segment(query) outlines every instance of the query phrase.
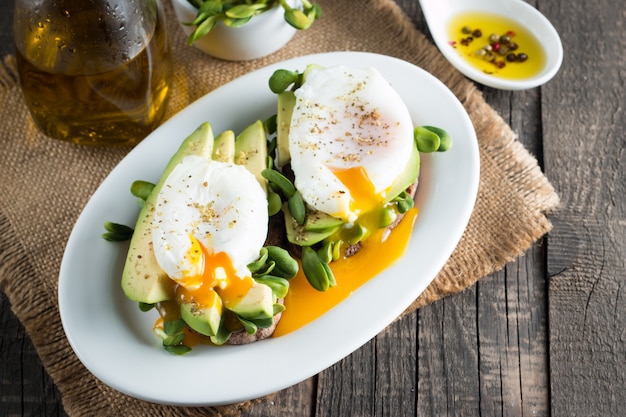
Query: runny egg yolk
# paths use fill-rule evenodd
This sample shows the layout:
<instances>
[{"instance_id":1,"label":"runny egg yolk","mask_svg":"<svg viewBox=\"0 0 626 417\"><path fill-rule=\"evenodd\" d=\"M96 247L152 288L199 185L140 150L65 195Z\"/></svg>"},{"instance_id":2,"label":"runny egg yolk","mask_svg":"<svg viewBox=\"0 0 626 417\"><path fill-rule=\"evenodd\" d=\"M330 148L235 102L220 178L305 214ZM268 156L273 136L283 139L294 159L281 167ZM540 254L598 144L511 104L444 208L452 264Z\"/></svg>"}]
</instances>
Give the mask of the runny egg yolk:
<instances>
[{"instance_id":1,"label":"runny egg yolk","mask_svg":"<svg viewBox=\"0 0 626 417\"><path fill-rule=\"evenodd\" d=\"M350 193L350 211L358 216L355 220L368 236L372 232L380 228L381 216L381 211L385 204L385 196L388 190L384 190L380 193L376 192L375 187L363 166L357 166L346 169L332 169L333 174L346 186ZM350 241L350 231L344 229L338 233L339 240Z\"/></svg>"},{"instance_id":2,"label":"runny egg yolk","mask_svg":"<svg viewBox=\"0 0 626 417\"><path fill-rule=\"evenodd\" d=\"M199 273L194 275L185 275L182 279L176 280L178 286L176 290L177 299L181 302L193 302L202 307L208 307L218 306L221 312L222 305L227 308L234 306L246 295L253 284L253 279L249 276L239 277L228 254L224 252L212 252L197 239L190 234L192 244L186 256L195 265L199 265Z\"/></svg>"},{"instance_id":3,"label":"runny egg yolk","mask_svg":"<svg viewBox=\"0 0 626 417\"><path fill-rule=\"evenodd\" d=\"M297 275L290 281L290 288L285 298L286 308L272 337L278 337L292 332L317 319L349 296L362 285L387 268L403 255L408 244L417 214L417 208L412 208L405 215L401 222L394 228L392 233L385 233L385 229L379 229L370 236L363 244L361 248L354 256L347 258L341 258L331 263L330 267L338 284L324 292L318 291L311 287L303 273L301 268Z\"/></svg>"},{"instance_id":4,"label":"runny egg yolk","mask_svg":"<svg viewBox=\"0 0 626 417\"><path fill-rule=\"evenodd\" d=\"M376 192L373 184L370 180L366 170L362 165L345 169L331 169L333 173L349 190L351 197L350 210L358 216L372 211L380 207L384 204L384 197Z\"/></svg>"}]
</instances>

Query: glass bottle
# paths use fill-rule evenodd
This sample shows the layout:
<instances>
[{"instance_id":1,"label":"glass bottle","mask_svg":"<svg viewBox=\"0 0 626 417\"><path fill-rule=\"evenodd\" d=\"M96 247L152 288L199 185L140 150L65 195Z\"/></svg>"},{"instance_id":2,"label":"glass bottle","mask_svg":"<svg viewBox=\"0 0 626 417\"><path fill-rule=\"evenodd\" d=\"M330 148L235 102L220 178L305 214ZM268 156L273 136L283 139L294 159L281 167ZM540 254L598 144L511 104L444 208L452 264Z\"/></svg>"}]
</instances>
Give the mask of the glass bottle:
<instances>
[{"instance_id":1,"label":"glass bottle","mask_svg":"<svg viewBox=\"0 0 626 417\"><path fill-rule=\"evenodd\" d=\"M159 125L164 115L171 89L172 65L170 46L167 36L163 11L158 0L16 0L14 16L14 33L18 71L24 98L37 126L48 136L81 144L106 145L136 144Z\"/></svg>"}]
</instances>

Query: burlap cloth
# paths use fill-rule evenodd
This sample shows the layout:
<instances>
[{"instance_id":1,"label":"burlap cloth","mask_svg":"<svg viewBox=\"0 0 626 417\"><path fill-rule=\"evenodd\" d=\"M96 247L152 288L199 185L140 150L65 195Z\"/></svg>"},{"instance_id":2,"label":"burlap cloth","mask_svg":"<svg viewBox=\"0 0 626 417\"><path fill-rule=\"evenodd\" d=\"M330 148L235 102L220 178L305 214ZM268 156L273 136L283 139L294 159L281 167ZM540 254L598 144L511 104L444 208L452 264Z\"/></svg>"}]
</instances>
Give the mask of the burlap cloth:
<instances>
[{"instance_id":1,"label":"burlap cloth","mask_svg":"<svg viewBox=\"0 0 626 417\"><path fill-rule=\"evenodd\" d=\"M305 54L332 51L365 51L391 55L421 66L446 83L464 105L474 124L479 139L481 170L479 192L474 212L463 237L449 261L427 290L414 302L409 311L472 285L480 278L497 270L524 252L536 240L550 230L551 226L544 214L558 205L558 198L534 159L516 139L515 135L493 109L486 104L476 87L453 69L423 34L419 33L392 0L342 1L320 0L325 15L310 30L298 33L288 46L270 57L250 62L225 62L212 59L185 44L185 36L179 28L168 0L164 2L175 56L176 78L168 115L176 113L194 100L241 75L274 62ZM4 67L0 65L0 245L0 287L8 296L13 310L26 328L47 370L61 391L66 412L71 415L122 415L126 416L189 415L240 415L251 403L213 408L186 408L155 405L130 398L101 383L84 368L72 351L62 329L57 304L57 277L65 245L74 223L83 207L105 177L129 150L82 147L50 139L38 133L25 106L15 79L14 62L7 56Z\"/></svg>"}]
</instances>

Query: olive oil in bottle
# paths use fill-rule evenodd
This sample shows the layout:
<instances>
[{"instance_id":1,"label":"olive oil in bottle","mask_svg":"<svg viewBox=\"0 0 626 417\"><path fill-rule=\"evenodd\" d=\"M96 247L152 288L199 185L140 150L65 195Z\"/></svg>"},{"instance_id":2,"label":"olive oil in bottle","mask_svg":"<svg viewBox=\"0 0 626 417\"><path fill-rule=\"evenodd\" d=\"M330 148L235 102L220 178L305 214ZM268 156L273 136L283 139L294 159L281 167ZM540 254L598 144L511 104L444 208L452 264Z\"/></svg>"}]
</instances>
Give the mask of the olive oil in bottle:
<instances>
[{"instance_id":1,"label":"olive oil in bottle","mask_svg":"<svg viewBox=\"0 0 626 417\"><path fill-rule=\"evenodd\" d=\"M172 72L171 53L164 25L164 17L157 0L57 0L53 2L33 0L17 0L14 21L17 64L23 95L36 124L47 136L81 144L106 145L136 144L157 127L164 115L171 87Z\"/></svg>"}]
</instances>

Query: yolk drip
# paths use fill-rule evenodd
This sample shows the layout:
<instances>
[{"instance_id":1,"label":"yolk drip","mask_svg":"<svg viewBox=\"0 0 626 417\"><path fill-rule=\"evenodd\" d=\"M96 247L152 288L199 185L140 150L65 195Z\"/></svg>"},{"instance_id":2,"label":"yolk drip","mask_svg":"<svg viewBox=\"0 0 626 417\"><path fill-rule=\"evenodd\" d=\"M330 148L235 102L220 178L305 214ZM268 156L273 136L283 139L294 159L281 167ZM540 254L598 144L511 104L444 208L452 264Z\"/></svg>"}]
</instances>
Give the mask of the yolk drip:
<instances>
[{"instance_id":1,"label":"yolk drip","mask_svg":"<svg viewBox=\"0 0 626 417\"><path fill-rule=\"evenodd\" d=\"M362 244L362 248L352 257L340 259L331 263L330 266L337 282L337 286L329 288L326 292L319 292L311 287L301 270L290 282L290 288L285 299L286 309L272 337L282 336L296 330L318 318L345 299L355 290L388 267L402 256L408 244L417 214L417 209L413 208L407 212L404 218L392 233L386 233L386 229L379 229L374 233Z\"/></svg>"},{"instance_id":2,"label":"yolk drip","mask_svg":"<svg viewBox=\"0 0 626 417\"><path fill-rule=\"evenodd\" d=\"M226 287L222 288L216 288L216 291L219 293L222 300L227 308L231 308L239 303L244 296L248 293L253 284L253 279L250 277L245 277L241 278L236 276L233 276Z\"/></svg>"},{"instance_id":3,"label":"yolk drip","mask_svg":"<svg viewBox=\"0 0 626 417\"><path fill-rule=\"evenodd\" d=\"M222 301L214 288L206 285L203 285L198 288L193 290L186 289L186 287L178 286L176 290L176 297L180 303L188 302L188 303L192 302L204 308L217 307L221 314L222 308Z\"/></svg>"},{"instance_id":4,"label":"yolk drip","mask_svg":"<svg viewBox=\"0 0 626 417\"><path fill-rule=\"evenodd\" d=\"M368 174L363 166L359 166L346 169L332 169L334 174L348 189L352 198L350 208L352 212L359 214L370 212L381 206L384 202L384 198L379 194L377 194L374 186L369 178Z\"/></svg>"},{"instance_id":5,"label":"yolk drip","mask_svg":"<svg viewBox=\"0 0 626 417\"><path fill-rule=\"evenodd\" d=\"M254 283L253 279L249 276L241 277L237 276L237 272L228 254L224 252L212 252L193 236L190 235L191 247L186 255L186 260L190 261L197 273L186 275L181 279L172 281L175 285L175 299L158 303L159 317L154 324L154 328L163 330L164 320L173 321L180 318L180 303L193 303L199 308L218 308L219 314L223 314L223 307L230 308L238 304L241 299L245 297ZM210 342L208 338L185 327L183 331L185 332L184 344L189 347Z\"/></svg>"},{"instance_id":6,"label":"yolk drip","mask_svg":"<svg viewBox=\"0 0 626 417\"><path fill-rule=\"evenodd\" d=\"M229 255L224 252L212 252L194 237L190 236L192 244L187 257L201 265L200 274L186 276L179 280L176 294L180 302L193 300L197 304L203 307L212 307L219 304L220 308L222 303L228 308L238 303L248 292L254 281L251 277L238 277Z\"/></svg>"},{"instance_id":7,"label":"yolk drip","mask_svg":"<svg viewBox=\"0 0 626 417\"><path fill-rule=\"evenodd\" d=\"M195 267L196 271L186 270L183 271L183 277L176 280L177 284L187 288L196 288L205 282L204 276L203 258L208 251L193 235L189 235L191 246L185 255L185 262Z\"/></svg>"}]
</instances>

